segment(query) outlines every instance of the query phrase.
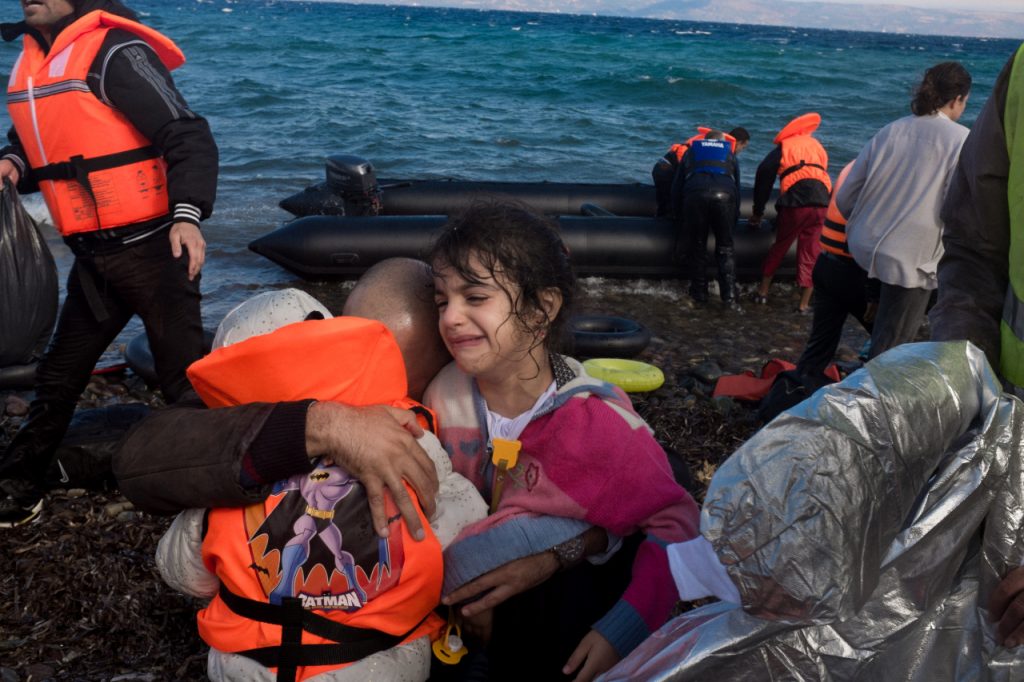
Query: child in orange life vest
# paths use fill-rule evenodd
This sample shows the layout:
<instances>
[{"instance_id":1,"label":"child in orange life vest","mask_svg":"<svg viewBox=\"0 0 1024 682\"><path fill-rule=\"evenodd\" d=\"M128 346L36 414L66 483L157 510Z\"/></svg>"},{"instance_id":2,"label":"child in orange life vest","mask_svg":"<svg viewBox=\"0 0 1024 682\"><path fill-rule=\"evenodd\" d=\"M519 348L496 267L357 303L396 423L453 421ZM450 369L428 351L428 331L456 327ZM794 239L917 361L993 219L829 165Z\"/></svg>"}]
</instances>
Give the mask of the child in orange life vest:
<instances>
[{"instance_id":1,"label":"child in orange life vest","mask_svg":"<svg viewBox=\"0 0 1024 682\"><path fill-rule=\"evenodd\" d=\"M628 547L638 547L631 567L627 564L614 588L594 575L594 590L579 587L597 567L575 562L563 573L552 574L559 564L552 564L546 580L496 607L487 655L492 676L519 680L532 673L545 679L576 671L578 680L588 680L606 670L666 621L678 597L663 546L698 535L698 510L693 498L675 482L664 451L621 389L589 377L577 360L555 353L558 332L572 302L576 284L565 247L551 222L517 206L484 203L450 219L431 251L441 334L455 361L442 370L428 388L424 401L438 413L442 439L455 470L470 479L491 503L491 516L465 529L445 553L445 602L471 598L491 589L494 570L514 562L545 560L552 549L562 565L565 545L593 525L627 540ZM534 596L539 589L547 594L516 623L503 622L515 602ZM589 612L582 622L567 626L560 618ZM479 617L472 603L459 612Z\"/></svg>"},{"instance_id":2,"label":"child in orange life vest","mask_svg":"<svg viewBox=\"0 0 1024 682\"><path fill-rule=\"evenodd\" d=\"M440 625L430 614L439 599L442 549L462 527L486 514L483 501L469 482L454 473L435 436L428 433L419 441L436 466L440 487L437 511L430 527L436 537L414 543L396 513L388 540L376 538L362 486L341 468L322 461L311 472L279 482L269 500L244 509L189 510L178 516L158 546L157 564L166 582L182 592L213 600L198 616L200 634L211 647L207 672L213 680L260 680L279 679L362 680L374 675L387 680L425 680L429 672L429 638ZM405 370L401 352L390 332L379 322L353 317L336 318L303 291L285 290L256 296L229 313L218 330L213 354L191 366L189 374L198 393L210 407L256 401L294 400L310 396L355 404L379 402L405 406ZM302 632L300 655L289 667L279 646L285 636L282 629L237 606L240 596L244 608L294 607L319 623L318 636ZM379 634L370 647L352 639L353 631L330 632L333 622L354 628L356 637L375 631Z\"/></svg>"}]
</instances>

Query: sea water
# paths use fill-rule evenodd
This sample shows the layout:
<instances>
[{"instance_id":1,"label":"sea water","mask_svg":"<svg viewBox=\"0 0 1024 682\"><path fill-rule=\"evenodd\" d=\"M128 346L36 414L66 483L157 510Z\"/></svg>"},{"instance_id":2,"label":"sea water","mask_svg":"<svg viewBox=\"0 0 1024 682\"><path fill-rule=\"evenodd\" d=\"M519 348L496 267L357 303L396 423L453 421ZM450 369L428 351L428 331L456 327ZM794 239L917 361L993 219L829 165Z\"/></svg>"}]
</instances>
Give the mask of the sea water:
<instances>
[{"instance_id":1,"label":"sea water","mask_svg":"<svg viewBox=\"0 0 1024 682\"><path fill-rule=\"evenodd\" d=\"M970 126L1017 41L672 21L319 2L240 0L126 0L144 21L174 39L188 58L174 79L192 108L208 119L220 149L219 187L214 215L202 225L209 247L202 280L204 324L212 329L229 309L255 292L300 285L335 309L346 284L307 283L247 249L247 244L290 217L276 202L322 178L326 155L352 153L372 161L379 177L608 182L649 182L652 164L674 142L688 138L699 124L727 129L744 125L753 139L741 158L744 185L751 186L757 162L772 149L772 136L794 115L817 110L824 120L817 134L829 153L833 176L882 125L908 113L912 89L926 68L945 59L960 61L974 76L974 89L963 122ZM46 228L64 279L72 258L51 228ZM19 42L0 45L0 66L8 74L21 46ZM21 11L11 3L2 19L19 20ZM142 329L136 320L118 343Z\"/></svg>"}]
</instances>

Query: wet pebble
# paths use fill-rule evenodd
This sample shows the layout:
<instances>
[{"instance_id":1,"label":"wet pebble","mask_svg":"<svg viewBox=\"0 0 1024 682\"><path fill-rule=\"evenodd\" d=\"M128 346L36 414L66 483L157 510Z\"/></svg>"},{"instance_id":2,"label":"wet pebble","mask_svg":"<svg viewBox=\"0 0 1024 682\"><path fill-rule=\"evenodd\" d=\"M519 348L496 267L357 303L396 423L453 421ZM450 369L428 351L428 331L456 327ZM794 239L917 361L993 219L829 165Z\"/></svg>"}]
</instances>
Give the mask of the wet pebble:
<instances>
[{"instance_id":1,"label":"wet pebble","mask_svg":"<svg viewBox=\"0 0 1024 682\"><path fill-rule=\"evenodd\" d=\"M19 396L11 394L7 396L4 406L5 415L19 417L24 416L28 413L29 407L29 402Z\"/></svg>"},{"instance_id":2,"label":"wet pebble","mask_svg":"<svg viewBox=\"0 0 1024 682\"><path fill-rule=\"evenodd\" d=\"M731 398L727 396L717 396L710 399L711 406L720 414L724 416L728 416L733 413L736 407L735 401Z\"/></svg>"},{"instance_id":3,"label":"wet pebble","mask_svg":"<svg viewBox=\"0 0 1024 682\"><path fill-rule=\"evenodd\" d=\"M116 520L123 523L128 522L135 520L139 516L138 512L132 511L123 511L116 515Z\"/></svg>"},{"instance_id":4,"label":"wet pebble","mask_svg":"<svg viewBox=\"0 0 1024 682\"><path fill-rule=\"evenodd\" d=\"M691 370L691 374L701 381L708 384L712 384L718 380L722 375L722 371L719 365L713 361L706 361L700 363Z\"/></svg>"},{"instance_id":5,"label":"wet pebble","mask_svg":"<svg viewBox=\"0 0 1024 682\"><path fill-rule=\"evenodd\" d=\"M697 401L697 396L693 395L689 395L682 399L682 408L689 410L693 409L696 405Z\"/></svg>"},{"instance_id":6,"label":"wet pebble","mask_svg":"<svg viewBox=\"0 0 1024 682\"><path fill-rule=\"evenodd\" d=\"M692 389L696 383L697 380L692 376L689 373L677 375L676 383L679 389L684 391L688 391Z\"/></svg>"},{"instance_id":7,"label":"wet pebble","mask_svg":"<svg viewBox=\"0 0 1024 682\"><path fill-rule=\"evenodd\" d=\"M28 678L34 681L41 681L48 680L54 677L56 671L52 666L40 663L35 663L24 667Z\"/></svg>"},{"instance_id":8,"label":"wet pebble","mask_svg":"<svg viewBox=\"0 0 1024 682\"><path fill-rule=\"evenodd\" d=\"M121 501L119 502L111 503L106 505L105 510L106 514L111 517L116 517L120 520L120 515L126 511L134 508L131 502L125 501Z\"/></svg>"},{"instance_id":9,"label":"wet pebble","mask_svg":"<svg viewBox=\"0 0 1024 682\"><path fill-rule=\"evenodd\" d=\"M0 682L20 682L20 676L13 669L5 667L0 667Z\"/></svg>"},{"instance_id":10,"label":"wet pebble","mask_svg":"<svg viewBox=\"0 0 1024 682\"><path fill-rule=\"evenodd\" d=\"M66 495L69 498L77 498L82 497L86 494L86 490L82 488L74 488L67 490Z\"/></svg>"}]
</instances>

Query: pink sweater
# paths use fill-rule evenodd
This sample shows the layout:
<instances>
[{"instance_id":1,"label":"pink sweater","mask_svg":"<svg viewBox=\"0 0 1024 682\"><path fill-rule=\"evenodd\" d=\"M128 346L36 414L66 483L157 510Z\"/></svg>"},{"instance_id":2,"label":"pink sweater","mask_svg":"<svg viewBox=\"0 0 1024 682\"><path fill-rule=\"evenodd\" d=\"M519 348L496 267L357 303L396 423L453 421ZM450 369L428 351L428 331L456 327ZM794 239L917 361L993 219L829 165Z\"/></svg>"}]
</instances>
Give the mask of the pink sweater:
<instances>
[{"instance_id":1,"label":"pink sweater","mask_svg":"<svg viewBox=\"0 0 1024 682\"><path fill-rule=\"evenodd\" d=\"M445 552L445 593L514 559L540 552L577 535L590 526L599 526L620 537L643 531L647 536L637 552L631 584L614 608L593 626L624 656L666 621L678 597L665 551L665 544L691 539L699 533L699 511L692 497L675 482L665 454L622 390L587 376L576 360L552 355L558 389L551 406L540 411L519 436L522 446L517 465L508 473L498 511L465 529ZM439 374L427 391L425 402L438 413L441 440L451 457L454 470L470 479L489 500L496 468L490 462L484 403L473 381L452 363Z\"/></svg>"}]
</instances>

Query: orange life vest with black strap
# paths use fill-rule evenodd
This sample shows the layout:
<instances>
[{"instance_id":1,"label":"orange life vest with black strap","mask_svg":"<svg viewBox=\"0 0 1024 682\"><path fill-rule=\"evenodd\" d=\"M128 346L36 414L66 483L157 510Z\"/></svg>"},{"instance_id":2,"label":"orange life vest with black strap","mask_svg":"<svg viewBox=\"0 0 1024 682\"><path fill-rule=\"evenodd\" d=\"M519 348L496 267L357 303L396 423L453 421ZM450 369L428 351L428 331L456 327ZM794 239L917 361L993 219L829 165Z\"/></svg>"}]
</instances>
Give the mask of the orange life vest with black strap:
<instances>
[{"instance_id":1,"label":"orange life vest with black strap","mask_svg":"<svg viewBox=\"0 0 1024 682\"><path fill-rule=\"evenodd\" d=\"M143 24L101 11L91 11L60 32L47 54L32 36L24 36L22 52L14 66L8 84L8 111L56 226L63 236L106 228L114 228L169 215L166 164L158 150L120 112L101 101L91 91L85 78L109 31L116 28L132 32L151 46L169 71L184 63L184 56L171 40Z\"/></svg>"},{"instance_id":2,"label":"orange life vest with black strap","mask_svg":"<svg viewBox=\"0 0 1024 682\"><path fill-rule=\"evenodd\" d=\"M851 259L853 258L848 247L846 229L846 220L839 211L836 205L836 196L854 163L850 161L841 171L833 188L822 231L820 242L823 250L836 255Z\"/></svg>"},{"instance_id":3,"label":"orange life vest with black strap","mask_svg":"<svg viewBox=\"0 0 1024 682\"><path fill-rule=\"evenodd\" d=\"M797 182L808 179L817 180L823 183L827 191L831 191L831 181L827 172L828 156L822 145L811 134L820 126L821 118L818 113L808 113L793 119L775 136L774 143L782 146L782 156L778 173L780 180L780 193L784 194Z\"/></svg>"},{"instance_id":4,"label":"orange life vest with black strap","mask_svg":"<svg viewBox=\"0 0 1024 682\"><path fill-rule=\"evenodd\" d=\"M420 510L427 539L414 541L394 504L388 499L389 537L381 540L373 529L363 486L337 466L318 465L313 471L278 483L266 501L239 509L219 508L209 511L202 549L203 564L221 578L221 592L198 616L198 629L204 641L219 651L239 653L277 670L278 679L303 679L344 666L373 653L436 632L443 623L431 610L439 603L443 574L441 547ZM352 316L300 322L216 350L188 368L188 378L209 407L311 398L355 405L386 404L416 410L433 427L433 414L406 396L406 373L401 353L391 333L381 323Z\"/></svg>"}]
</instances>

